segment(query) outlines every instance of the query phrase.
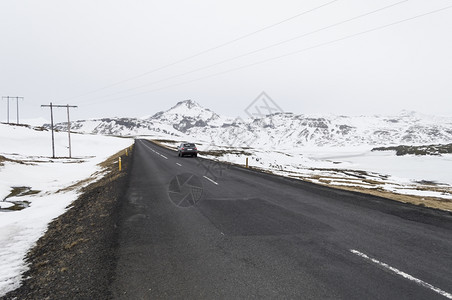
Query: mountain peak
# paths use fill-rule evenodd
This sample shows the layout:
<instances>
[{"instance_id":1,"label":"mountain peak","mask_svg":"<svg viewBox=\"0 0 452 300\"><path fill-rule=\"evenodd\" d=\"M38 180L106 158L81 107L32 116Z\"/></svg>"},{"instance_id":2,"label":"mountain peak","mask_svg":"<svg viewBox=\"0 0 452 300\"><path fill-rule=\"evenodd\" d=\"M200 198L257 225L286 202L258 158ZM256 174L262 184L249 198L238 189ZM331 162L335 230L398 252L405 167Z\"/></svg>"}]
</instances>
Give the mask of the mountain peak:
<instances>
[{"instance_id":1,"label":"mountain peak","mask_svg":"<svg viewBox=\"0 0 452 300\"><path fill-rule=\"evenodd\" d=\"M408 110L404 109L400 111L399 115L404 116L414 116L418 114L418 112L412 110Z\"/></svg>"},{"instance_id":2,"label":"mountain peak","mask_svg":"<svg viewBox=\"0 0 452 300\"><path fill-rule=\"evenodd\" d=\"M193 100L185 100L179 102L168 110L157 113L148 119L162 123L171 124L173 128L184 133L191 128L195 127L214 126L218 126L222 124L222 120L220 120L220 116L208 109L203 107Z\"/></svg>"},{"instance_id":3,"label":"mountain peak","mask_svg":"<svg viewBox=\"0 0 452 300\"><path fill-rule=\"evenodd\" d=\"M169 109L163 112L158 113L153 117L158 116L163 114L170 115L174 115L174 114L187 117L193 117L203 115L213 115L211 114L217 115L210 110L202 106L195 101L190 99L186 100L184 100L179 102L175 105Z\"/></svg>"},{"instance_id":4,"label":"mountain peak","mask_svg":"<svg viewBox=\"0 0 452 300\"><path fill-rule=\"evenodd\" d=\"M202 107L196 101L189 99L188 100L184 100L179 102L174 106L171 109L182 106L185 106L190 109L194 107Z\"/></svg>"}]
</instances>

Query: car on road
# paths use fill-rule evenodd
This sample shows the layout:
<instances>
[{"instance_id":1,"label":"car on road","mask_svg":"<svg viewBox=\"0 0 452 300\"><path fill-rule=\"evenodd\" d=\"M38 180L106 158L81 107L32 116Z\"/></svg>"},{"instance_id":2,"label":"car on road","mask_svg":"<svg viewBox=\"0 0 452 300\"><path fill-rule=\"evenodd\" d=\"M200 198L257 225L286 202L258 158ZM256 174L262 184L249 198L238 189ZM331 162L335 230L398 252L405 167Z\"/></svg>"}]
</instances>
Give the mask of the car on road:
<instances>
[{"instance_id":1,"label":"car on road","mask_svg":"<svg viewBox=\"0 0 452 300\"><path fill-rule=\"evenodd\" d=\"M177 151L178 149L178 156L181 157L188 155L192 156L197 157L198 151L196 145L193 143L182 143L178 146Z\"/></svg>"}]
</instances>

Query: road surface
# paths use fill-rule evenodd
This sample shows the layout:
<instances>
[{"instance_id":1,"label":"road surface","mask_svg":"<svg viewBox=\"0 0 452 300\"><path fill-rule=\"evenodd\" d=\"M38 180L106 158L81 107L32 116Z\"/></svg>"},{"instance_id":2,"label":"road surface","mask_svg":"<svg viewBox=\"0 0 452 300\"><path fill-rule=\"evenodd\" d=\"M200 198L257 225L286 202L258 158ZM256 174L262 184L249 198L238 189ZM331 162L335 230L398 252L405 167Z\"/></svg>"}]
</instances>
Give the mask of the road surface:
<instances>
[{"instance_id":1,"label":"road surface","mask_svg":"<svg viewBox=\"0 0 452 300\"><path fill-rule=\"evenodd\" d=\"M236 167L232 167L197 158L179 158L175 152L158 146L146 140L136 140L129 187L125 197L121 219L116 274L111 289L116 299L149 299L160 298L183 299L290 298L330 299L452 299L452 214L400 203L376 197L338 190Z\"/></svg>"}]
</instances>

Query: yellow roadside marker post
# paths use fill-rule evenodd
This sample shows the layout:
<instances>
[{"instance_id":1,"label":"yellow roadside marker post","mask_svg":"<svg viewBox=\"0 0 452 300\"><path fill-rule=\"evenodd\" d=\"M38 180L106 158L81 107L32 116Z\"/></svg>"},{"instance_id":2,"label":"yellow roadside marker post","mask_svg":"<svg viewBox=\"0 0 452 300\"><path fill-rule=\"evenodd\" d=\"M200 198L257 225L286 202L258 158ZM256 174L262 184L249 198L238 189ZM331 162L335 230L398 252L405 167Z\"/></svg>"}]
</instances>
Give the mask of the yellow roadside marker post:
<instances>
[{"instance_id":1,"label":"yellow roadside marker post","mask_svg":"<svg viewBox=\"0 0 452 300\"><path fill-rule=\"evenodd\" d=\"M126 148L125 151L126 156L128 156L128 148Z\"/></svg>"},{"instance_id":2,"label":"yellow roadside marker post","mask_svg":"<svg viewBox=\"0 0 452 300\"><path fill-rule=\"evenodd\" d=\"M246 157L246 168L248 168L248 157Z\"/></svg>"},{"instance_id":3,"label":"yellow roadside marker post","mask_svg":"<svg viewBox=\"0 0 452 300\"><path fill-rule=\"evenodd\" d=\"M119 170L120 172L122 168L121 167L121 157L119 157L119 162L118 160L119 164Z\"/></svg>"}]
</instances>

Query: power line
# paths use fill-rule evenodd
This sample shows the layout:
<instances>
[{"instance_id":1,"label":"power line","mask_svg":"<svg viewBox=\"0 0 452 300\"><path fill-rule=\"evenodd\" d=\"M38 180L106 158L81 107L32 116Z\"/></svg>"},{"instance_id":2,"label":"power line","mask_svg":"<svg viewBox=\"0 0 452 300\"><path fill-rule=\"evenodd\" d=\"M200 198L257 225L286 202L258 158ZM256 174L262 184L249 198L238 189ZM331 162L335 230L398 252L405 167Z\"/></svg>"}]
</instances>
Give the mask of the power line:
<instances>
[{"instance_id":1,"label":"power line","mask_svg":"<svg viewBox=\"0 0 452 300\"><path fill-rule=\"evenodd\" d=\"M309 47L301 49L281 55L273 57L253 63L245 65L209 75L201 77L191 80L167 86L160 88L142 92L126 96L119 97L102 101L98 101L95 103L100 103L108 101L112 101L126 98L127 97L132 97L149 93L162 90L169 88L187 84L198 81L225 74L247 68L279 59L295 55L304 52L322 47L363 35L380 30L403 23L446 10L452 8L452 5L435 10L422 14L384 25L380 26L343 37Z\"/></svg>"},{"instance_id":2,"label":"power line","mask_svg":"<svg viewBox=\"0 0 452 300\"><path fill-rule=\"evenodd\" d=\"M334 0L311 9L297 14L291 17L284 19L280 21L239 37L228 41L218 45L199 52L176 61L162 66L140 74L105 86L85 93L74 97L68 98L65 100L70 100L81 97L101 91L111 87L116 86L129 81L134 80L167 68L181 63L202 55L213 51L226 46L232 44L256 34L287 22L319 9L328 6L340 0Z\"/></svg>"},{"instance_id":3,"label":"power line","mask_svg":"<svg viewBox=\"0 0 452 300\"><path fill-rule=\"evenodd\" d=\"M171 76L155 81L142 85L106 95L99 98L105 98L128 92L129 91L135 90L150 86L186 75L210 68L219 65L253 54L293 41L319 32L339 26L344 24L370 15L393 7L409 1L411 0L404 0L395 3L348 19L329 25L301 35L269 45L240 55L229 58L213 64L208 65L175 75ZM80 102L83 103L90 101L88 100Z\"/></svg>"}]
</instances>

